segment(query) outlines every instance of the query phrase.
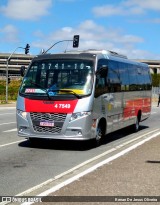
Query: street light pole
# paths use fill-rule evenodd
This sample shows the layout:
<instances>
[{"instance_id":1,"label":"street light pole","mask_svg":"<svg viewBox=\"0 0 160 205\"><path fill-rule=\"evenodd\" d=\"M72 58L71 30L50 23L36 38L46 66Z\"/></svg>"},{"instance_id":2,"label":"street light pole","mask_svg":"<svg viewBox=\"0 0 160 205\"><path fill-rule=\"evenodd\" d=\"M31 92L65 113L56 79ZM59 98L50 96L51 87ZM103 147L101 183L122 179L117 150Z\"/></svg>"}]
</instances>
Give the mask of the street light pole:
<instances>
[{"instance_id":1,"label":"street light pole","mask_svg":"<svg viewBox=\"0 0 160 205\"><path fill-rule=\"evenodd\" d=\"M7 58L7 62L6 73L6 103L8 103L8 68L9 60Z\"/></svg>"},{"instance_id":2,"label":"street light pole","mask_svg":"<svg viewBox=\"0 0 160 205\"><path fill-rule=\"evenodd\" d=\"M10 55L6 61L6 100L5 100L7 104L8 102L8 70L9 62L12 56L18 48L26 49L22 47L17 47Z\"/></svg>"}]
</instances>

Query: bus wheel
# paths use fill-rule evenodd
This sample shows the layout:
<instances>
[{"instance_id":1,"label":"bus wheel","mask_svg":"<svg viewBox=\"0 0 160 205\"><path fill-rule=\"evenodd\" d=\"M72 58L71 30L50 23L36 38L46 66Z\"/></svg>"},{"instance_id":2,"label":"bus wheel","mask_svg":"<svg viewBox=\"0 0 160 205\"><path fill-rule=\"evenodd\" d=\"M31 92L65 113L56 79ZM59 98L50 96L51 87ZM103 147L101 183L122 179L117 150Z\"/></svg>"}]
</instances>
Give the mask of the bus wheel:
<instances>
[{"instance_id":1,"label":"bus wheel","mask_svg":"<svg viewBox=\"0 0 160 205\"><path fill-rule=\"evenodd\" d=\"M134 132L138 132L139 130L140 124L139 126L140 120L140 116L138 115L136 119L136 121L134 125L133 126L133 130Z\"/></svg>"},{"instance_id":2,"label":"bus wheel","mask_svg":"<svg viewBox=\"0 0 160 205\"><path fill-rule=\"evenodd\" d=\"M102 123L99 123L96 131L95 144L95 146L100 146L103 138L105 134L104 133L104 126L103 128Z\"/></svg>"}]
</instances>

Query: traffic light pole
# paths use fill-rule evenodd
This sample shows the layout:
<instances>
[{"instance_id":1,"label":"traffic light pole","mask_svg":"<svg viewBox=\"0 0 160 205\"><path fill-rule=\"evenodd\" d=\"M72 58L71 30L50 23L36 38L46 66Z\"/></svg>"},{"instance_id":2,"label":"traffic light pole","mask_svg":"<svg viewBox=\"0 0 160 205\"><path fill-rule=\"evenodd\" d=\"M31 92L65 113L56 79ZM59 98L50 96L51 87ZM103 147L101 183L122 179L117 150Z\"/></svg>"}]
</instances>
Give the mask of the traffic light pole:
<instances>
[{"instance_id":1,"label":"traffic light pole","mask_svg":"<svg viewBox=\"0 0 160 205\"><path fill-rule=\"evenodd\" d=\"M46 53L57 44L63 42L67 42L65 41L69 42L67 41L74 41L72 40L61 40L63 41L59 41L54 44L43 53L44 55Z\"/></svg>"},{"instance_id":2,"label":"traffic light pole","mask_svg":"<svg viewBox=\"0 0 160 205\"><path fill-rule=\"evenodd\" d=\"M8 103L8 72L9 62L12 56L18 48L22 48L25 49L22 47L17 47L10 55L6 61L6 97L5 102Z\"/></svg>"},{"instance_id":3,"label":"traffic light pole","mask_svg":"<svg viewBox=\"0 0 160 205\"><path fill-rule=\"evenodd\" d=\"M8 102L8 68L9 60L7 59L6 73L6 100L5 100L7 104Z\"/></svg>"},{"instance_id":4,"label":"traffic light pole","mask_svg":"<svg viewBox=\"0 0 160 205\"><path fill-rule=\"evenodd\" d=\"M73 40L63 40L59 41L55 43L45 51L41 54L45 54L52 48L57 44L62 42L66 42L67 41L67 42L72 41L73 43L73 47L76 48L79 46L79 35L74 35L73 38Z\"/></svg>"}]
</instances>

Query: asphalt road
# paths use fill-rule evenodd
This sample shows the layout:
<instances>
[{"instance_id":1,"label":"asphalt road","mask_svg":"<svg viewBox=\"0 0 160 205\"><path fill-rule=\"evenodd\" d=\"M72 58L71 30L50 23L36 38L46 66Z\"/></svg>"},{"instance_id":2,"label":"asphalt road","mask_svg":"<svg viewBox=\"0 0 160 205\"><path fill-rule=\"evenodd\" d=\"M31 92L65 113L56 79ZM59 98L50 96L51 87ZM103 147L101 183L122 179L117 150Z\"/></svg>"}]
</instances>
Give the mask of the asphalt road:
<instances>
[{"instance_id":1,"label":"asphalt road","mask_svg":"<svg viewBox=\"0 0 160 205\"><path fill-rule=\"evenodd\" d=\"M47 181L53 181L53 179L58 178L62 172L65 177L65 173L69 170L82 172L85 168L90 166L97 162L96 160L100 161L107 156L111 156L112 152L113 151L117 153L121 151L122 147L126 148L130 144L136 143L141 140L140 135L144 140L144 137L147 137L147 133L152 132L157 132L154 130L159 129L159 124L160 108L153 106L152 110L152 114L150 118L142 123L139 133L133 133L128 129L124 129L113 133L108 135L104 143L100 147L94 148L91 144L82 142L60 141L53 140L40 143L36 146L32 147L28 140L18 137L16 130L15 108L0 107L0 196L12 196L20 194L23 192L27 193L26 190L30 190L34 187L43 183L47 183ZM113 150L110 153L105 153L109 150ZM78 166L74 169L71 169L76 166ZM134 143L134 139L138 139L135 141ZM87 160L90 160L89 164ZM33 193L37 194L36 192Z\"/></svg>"}]
</instances>

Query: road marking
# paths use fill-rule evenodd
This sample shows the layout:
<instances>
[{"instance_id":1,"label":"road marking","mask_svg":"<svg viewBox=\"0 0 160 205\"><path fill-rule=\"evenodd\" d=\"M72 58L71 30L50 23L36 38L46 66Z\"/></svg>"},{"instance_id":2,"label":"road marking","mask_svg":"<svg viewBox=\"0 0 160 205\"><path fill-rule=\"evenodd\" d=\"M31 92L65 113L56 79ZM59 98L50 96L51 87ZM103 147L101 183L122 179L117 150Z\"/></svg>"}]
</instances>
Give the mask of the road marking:
<instances>
[{"instance_id":1,"label":"road marking","mask_svg":"<svg viewBox=\"0 0 160 205\"><path fill-rule=\"evenodd\" d=\"M1 110L7 109L6 110L12 109L16 109L16 107L0 107L0 111Z\"/></svg>"},{"instance_id":2,"label":"road marking","mask_svg":"<svg viewBox=\"0 0 160 205\"><path fill-rule=\"evenodd\" d=\"M49 189L45 191L38 195L36 196L47 196L52 193L69 184L88 174L92 172L98 168L118 158L129 152L134 149L148 141L160 135L160 132L157 133L135 144L130 147L126 148L125 150L121 151L118 153L98 163L76 175L72 177L57 185L56 185ZM30 205L34 203L35 202L25 202L20 205Z\"/></svg>"},{"instance_id":3,"label":"road marking","mask_svg":"<svg viewBox=\"0 0 160 205\"><path fill-rule=\"evenodd\" d=\"M131 140L123 143L117 146L116 147L116 148L120 148L135 141L139 139L141 139L141 138L146 136L146 134L144 134L136 138L134 138ZM153 134L152 133L157 131L160 129L155 129L155 130L148 132L147 135L149 134Z\"/></svg>"},{"instance_id":4,"label":"road marking","mask_svg":"<svg viewBox=\"0 0 160 205\"><path fill-rule=\"evenodd\" d=\"M2 131L6 133L7 132L12 132L17 131L17 128L15 128L13 129L4 131Z\"/></svg>"},{"instance_id":5,"label":"road marking","mask_svg":"<svg viewBox=\"0 0 160 205\"><path fill-rule=\"evenodd\" d=\"M57 185L38 195L36 196L46 196L52 193L69 184L83 176L93 171L99 167L103 166L103 165L108 163L134 149L144 143L159 135L160 135L160 132L158 132L143 140L120 152L96 164L84 171L72 177ZM117 150L122 147L122 146L119 145L103 153L84 162L74 167L69 170L58 175L53 178L46 181L23 192L15 196L23 196L26 194L28 194L37 189L42 187L55 180L83 166L99 158L116 150ZM124 144L123 147L124 146L143 137L156 131L159 131L159 129L156 129L152 131L142 135L141 136L124 143L122 144ZM33 203L31 203L24 203L21 205L29 205Z\"/></svg>"},{"instance_id":6,"label":"road marking","mask_svg":"<svg viewBox=\"0 0 160 205\"><path fill-rule=\"evenodd\" d=\"M0 116L4 115L8 115L15 114L15 112L13 113L6 113L0 114Z\"/></svg>"},{"instance_id":7,"label":"road marking","mask_svg":"<svg viewBox=\"0 0 160 205\"><path fill-rule=\"evenodd\" d=\"M4 123L0 124L0 126L3 125L17 123L15 122L7 122L9 123Z\"/></svg>"},{"instance_id":8,"label":"road marking","mask_svg":"<svg viewBox=\"0 0 160 205\"><path fill-rule=\"evenodd\" d=\"M21 142L28 140L26 139L24 140L22 140L9 143L1 145L0 144L0 148L3 147L7 146Z\"/></svg>"},{"instance_id":9,"label":"road marking","mask_svg":"<svg viewBox=\"0 0 160 205\"><path fill-rule=\"evenodd\" d=\"M76 166L58 175L53 178L50 179L42 183L27 190L15 196L22 196L41 187L46 184L52 182L57 179L61 178L62 176L66 176L65 175L70 173L94 161L108 154L113 152L114 151L115 151L120 148L132 142L138 140L136 139L140 139L140 138L145 136L147 134L144 134L140 136L129 141L125 142L120 145L117 145L116 147L106 151L88 160L87 160ZM156 129L154 130L153 130L147 133L148 134L150 134L159 130L160 129Z\"/></svg>"}]
</instances>

